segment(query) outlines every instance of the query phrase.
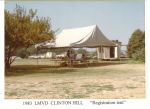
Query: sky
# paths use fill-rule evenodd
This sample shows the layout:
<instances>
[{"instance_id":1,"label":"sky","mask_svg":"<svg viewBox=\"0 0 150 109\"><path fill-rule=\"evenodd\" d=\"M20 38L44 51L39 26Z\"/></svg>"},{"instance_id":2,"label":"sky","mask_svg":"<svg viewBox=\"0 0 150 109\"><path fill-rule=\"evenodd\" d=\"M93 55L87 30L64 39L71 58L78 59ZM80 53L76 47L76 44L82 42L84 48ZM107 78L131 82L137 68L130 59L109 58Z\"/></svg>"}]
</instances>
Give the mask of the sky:
<instances>
[{"instance_id":1,"label":"sky","mask_svg":"<svg viewBox=\"0 0 150 109\"><path fill-rule=\"evenodd\" d=\"M17 2L19 1L12 1L14 2L7 1L5 4L5 9L6 9L12 12L15 8L16 4L22 6L27 9L37 9L37 15L41 17L49 17L51 18L51 22L52 28L55 32L59 27L59 31L55 34L59 34L62 30L63 29L74 28L88 26L93 25L97 25L107 38L111 40L118 40L122 42L122 44L128 44L128 41L131 36L132 33L137 29L145 30L145 13L145 7L144 2L143 0L135 1L128 1L130 0L124 1L118 1L120 0L115 1L115 0L111 1L107 0L107 1L102 0L104 1L70 1L72 2L66 1L23 1Z\"/></svg>"}]
</instances>

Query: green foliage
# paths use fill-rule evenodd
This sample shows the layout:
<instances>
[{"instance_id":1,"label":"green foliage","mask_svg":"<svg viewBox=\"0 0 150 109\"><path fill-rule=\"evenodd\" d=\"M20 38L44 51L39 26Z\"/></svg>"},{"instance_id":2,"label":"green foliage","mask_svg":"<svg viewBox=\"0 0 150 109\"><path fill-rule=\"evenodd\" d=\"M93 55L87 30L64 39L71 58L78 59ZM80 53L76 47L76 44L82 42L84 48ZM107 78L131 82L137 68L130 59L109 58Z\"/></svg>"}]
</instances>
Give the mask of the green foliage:
<instances>
[{"instance_id":1,"label":"green foliage","mask_svg":"<svg viewBox=\"0 0 150 109\"><path fill-rule=\"evenodd\" d=\"M30 47L26 50L30 55L32 55L37 53L37 49L33 46Z\"/></svg>"},{"instance_id":2,"label":"green foliage","mask_svg":"<svg viewBox=\"0 0 150 109\"><path fill-rule=\"evenodd\" d=\"M26 49L32 45L34 45L34 44L48 40L51 40L53 37L53 33L51 29L50 20L49 18L43 18L45 17L40 18L37 16L36 15L37 11L35 9L35 11L31 9L28 12L25 8L19 7L21 6L16 5L16 8L13 13L8 12L10 11L5 10L5 66L9 68L11 63L14 61L11 58L11 56L15 55L17 50L21 48L26 48Z\"/></svg>"},{"instance_id":3,"label":"green foliage","mask_svg":"<svg viewBox=\"0 0 150 109\"><path fill-rule=\"evenodd\" d=\"M15 55L22 58L26 58L30 55L33 55L37 53L37 49L33 46L30 47L26 49L27 48L23 48L17 49Z\"/></svg>"},{"instance_id":4,"label":"green foliage","mask_svg":"<svg viewBox=\"0 0 150 109\"><path fill-rule=\"evenodd\" d=\"M76 53L79 54L85 53L86 55L87 51L85 49L79 48L80 49L76 50Z\"/></svg>"},{"instance_id":5,"label":"green foliage","mask_svg":"<svg viewBox=\"0 0 150 109\"><path fill-rule=\"evenodd\" d=\"M138 61L145 62L145 49L143 48L138 50L132 55L132 56L134 60Z\"/></svg>"},{"instance_id":6,"label":"green foliage","mask_svg":"<svg viewBox=\"0 0 150 109\"><path fill-rule=\"evenodd\" d=\"M30 54L27 50L24 49L26 48L22 48L16 51L16 56L23 58L27 58Z\"/></svg>"},{"instance_id":7,"label":"green foliage","mask_svg":"<svg viewBox=\"0 0 150 109\"><path fill-rule=\"evenodd\" d=\"M29 56L29 52L28 52L24 50L23 50L19 52L18 56L22 58L27 58Z\"/></svg>"},{"instance_id":8,"label":"green foliage","mask_svg":"<svg viewBox=\"0 0 150 109\"><path fill-rule=\"evenodd\" d=\"M130 40L129 38L128 47L128 55L129 57L134 59L135 60L140 60L144 61L145 59L145 32L142 31L138 29L139 30L137 30L134 32L133 33L131 36Z\"/></svg>"}]
</instances>

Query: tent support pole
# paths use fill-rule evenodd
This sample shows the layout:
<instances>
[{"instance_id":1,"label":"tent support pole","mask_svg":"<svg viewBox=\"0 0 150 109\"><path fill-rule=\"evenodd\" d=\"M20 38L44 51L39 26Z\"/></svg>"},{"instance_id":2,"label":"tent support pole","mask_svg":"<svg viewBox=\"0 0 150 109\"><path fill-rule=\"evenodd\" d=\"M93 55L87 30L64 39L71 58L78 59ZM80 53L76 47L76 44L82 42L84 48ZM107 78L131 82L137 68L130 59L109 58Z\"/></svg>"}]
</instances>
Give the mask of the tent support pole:
<instances>
[{"instance_id":1,"label":"tent support pole","mask_svg":"<svg viewBox=\"0 0 150 109\"><path fill-rule=\"evenodd\" d=\"M37 60L37 66L38 64L38 46L37 49L37 54L36 52Z\"/></svg>"},{"instance_id":2,"label":"tent support pole","mask_svg":"<svg viewBox=\"0 0 150 109\"><path fill-rule=\"evenodd\" d=\"M101 44L100 49L101 57L100 57L102 61L103 55L103 47L102 49L103 46Z\"/></svg>"},{"instance_id":3,"label":"tent support pole","mask_svg":"<svg viewBox=\"0 0 150 109\"><path fill-rule=\"evenodd\" d=\"M96 48L97 56L97 61L99 61L99 47Z\"/></svg>"},{"instance_id":4,"label":"tent support pole","mask_svg":"<svg viewBox=\"0 0 150 109\"><path fill-rule=\"evenodd\" d=\"M100 58L102 58L101 54L102 56L101 50L102 52L101 47L102 46L97 47L97 59L99 62Z\"/></svg>"}]
</instances>

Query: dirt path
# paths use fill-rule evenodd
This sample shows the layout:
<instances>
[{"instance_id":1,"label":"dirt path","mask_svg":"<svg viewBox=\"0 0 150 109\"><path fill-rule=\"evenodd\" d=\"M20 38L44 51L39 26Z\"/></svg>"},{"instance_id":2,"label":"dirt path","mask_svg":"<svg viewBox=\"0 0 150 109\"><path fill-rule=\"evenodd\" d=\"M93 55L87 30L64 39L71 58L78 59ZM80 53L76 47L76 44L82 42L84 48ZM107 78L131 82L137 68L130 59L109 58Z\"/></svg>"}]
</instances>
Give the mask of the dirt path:
<instances>
[{"instance_id":1,"label":"dirt path","mask_svg":"<svg viewBox=\"0 0 150 109\"><path fill-rule=\"evenodd\" d=\"M133 98L144 98L145 96L145 65L143 64L123 64L119 65L112 65L100 67L85 68L90 71L94 70L98 72L99 73L92 74L88 73L84 75L77 75L76 73L72 73L72 75L51 75L41 76L29 75L19 76L13 77L15 76L6 77L5 82L6 80L5 87L5 98L14 99L12 98L25 99L29 98L32 99L56 99L63 98L61 99L68 98L70 99L75 98L80 98L101 99L121 99L126 98L124 99ZM105 71L104 73L101 71Z\"/></svg>"}]
</instances>

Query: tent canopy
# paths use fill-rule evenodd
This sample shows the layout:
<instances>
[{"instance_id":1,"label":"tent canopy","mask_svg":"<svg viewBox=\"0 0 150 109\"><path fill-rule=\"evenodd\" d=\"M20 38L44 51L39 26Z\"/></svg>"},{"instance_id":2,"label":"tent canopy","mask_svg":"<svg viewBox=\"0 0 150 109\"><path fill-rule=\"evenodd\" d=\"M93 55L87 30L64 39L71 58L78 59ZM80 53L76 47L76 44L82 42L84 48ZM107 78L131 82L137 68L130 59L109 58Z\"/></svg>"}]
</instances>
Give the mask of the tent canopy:
<instances>
[{"instance_id":1,"label":"tent canopy","mask_svg":"<svg viewBox=\"0 0 150 109\"><path fill-rule=\"evenodd\" d=\"M84 47L91 47L108 46L115 46L115 44L105 37L103 33L100 30L97 25L94 25L90 26L84 27L72 29L64 29L61 33L56 36L55 45L55 47L73 47L77 48Z\"/></svg>"}]
</instances>

